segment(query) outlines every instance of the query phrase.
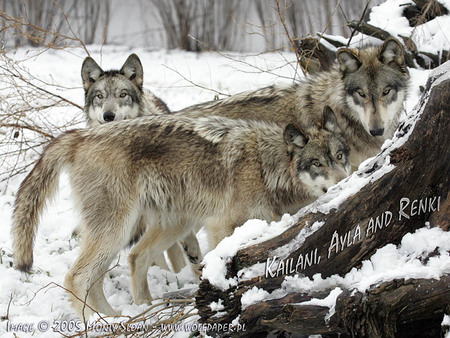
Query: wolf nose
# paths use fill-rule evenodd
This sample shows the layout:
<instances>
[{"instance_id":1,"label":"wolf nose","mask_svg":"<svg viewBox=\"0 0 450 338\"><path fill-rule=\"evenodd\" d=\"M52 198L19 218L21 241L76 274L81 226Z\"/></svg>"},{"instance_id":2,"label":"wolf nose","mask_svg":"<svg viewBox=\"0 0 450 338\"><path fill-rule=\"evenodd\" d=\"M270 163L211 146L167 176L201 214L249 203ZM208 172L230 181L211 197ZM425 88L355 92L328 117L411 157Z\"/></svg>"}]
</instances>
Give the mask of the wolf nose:
<instances>
[{"instance_id":1,"label":"wolf nose","mask_svg":"<svg viewBox=\"0 0 450 338\"><path fill-rule=\"evenodd\" d=\"M370 130L370 134L373 136L379 136L383 135L384 132L384 128L378 128L380 129L376 129Z\"/></svg>"},{"instance_id":2,"label":"wolf nose","mask_svg":"<svg viewBox=\"0 0 450 338\"><path fill-rule=\"evenodd\" d=\"M115 114L113 112L109 111L108 111L103 114L103 118L105 122L109 122L114 121L115 117Z\"/></svg>"}]
</instances>

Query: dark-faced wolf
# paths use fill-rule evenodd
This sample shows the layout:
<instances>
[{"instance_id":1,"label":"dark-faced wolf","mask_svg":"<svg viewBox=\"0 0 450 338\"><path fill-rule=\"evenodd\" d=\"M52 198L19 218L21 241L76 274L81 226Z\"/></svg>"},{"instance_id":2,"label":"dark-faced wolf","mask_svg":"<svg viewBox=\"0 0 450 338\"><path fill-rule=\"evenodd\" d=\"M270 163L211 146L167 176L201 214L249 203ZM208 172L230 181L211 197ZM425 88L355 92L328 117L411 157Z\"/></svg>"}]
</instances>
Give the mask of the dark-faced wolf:
<instances>
[{"instance_id":1,"label":"dark-faced wolf","mask_svg":"<svg viewBox=\"0 0 450 338\"><path fill-rule=\"evenodd\" d=\"M116 314L103 294L103 278L115 256L131 240L142 217L148 228L132 250L129 259L131 271L133 296L137 304L152 301L146 277L149 265L165 250L178 241L188 242L193 230L204 224L214 224L213 235L219 240L250 218L273 220L288 212L292 213L324 193L329 187L349 175L348 146L339 134L327 130L334 129L334 119L329 117L317 127L303 130L290 123L284 128L276 124L259 121L234 120L216 116L199 118L169 115L156 115L115 123L107 123L94 128L68 131L55 139L46 149L32 170L21 184L15 203L12 229L15 265L21 270L28 271L33 264L33 244L40 217L46 203L56 192L61 171L67 169L76 206L81 217L81 248L79 256L66 276L65 287L73 293L69 297L80 317L92 314L91 308L108 315ZM186 252L196 269L202 258L197 246L185 245ZM85 300L88 306L84 306L80 299Z\"/></svg>"},{"instance_id":2,"label":"dark-faced wolf","mask_svg":"<svg viewBox=\"0 0 450 338\"><path fill-rule=\"evenodd\" d=\"M89 56L83 61L81 73L85 95L85 105L84 110L88 126L94 126L108 122L125 120L147 115L169 113L169 109L164 102L149 91L143 89L143 68L139 58L136 54L131 54L127 59L120 70L113 70L103 71L101 67Z\"/></svg>"},{"instance_id":3,"label":"dark-faced wolf","mask_svg":"<svg viewBox=\"0 0 450 338\"><path fill-rule=\"evenodd\" d=\"M285 123L296 123L304 125L312 125L319 121L324 107L329 106L335 112L338 125L350 147L350 161L354 170L364 160L378 153L383 142L393 136L407 91L409 76L405 63L403 46L396 40L390 37L380 47L369 47L361 49L340 48L337 53L338 63L329 71L320 73L303 82L290 85L276 85L253 91L244 92L224 99L196 105L184 109L176 113L188 116L218 115L233 118L253 119Z\"/></svg>"}]
</instances>

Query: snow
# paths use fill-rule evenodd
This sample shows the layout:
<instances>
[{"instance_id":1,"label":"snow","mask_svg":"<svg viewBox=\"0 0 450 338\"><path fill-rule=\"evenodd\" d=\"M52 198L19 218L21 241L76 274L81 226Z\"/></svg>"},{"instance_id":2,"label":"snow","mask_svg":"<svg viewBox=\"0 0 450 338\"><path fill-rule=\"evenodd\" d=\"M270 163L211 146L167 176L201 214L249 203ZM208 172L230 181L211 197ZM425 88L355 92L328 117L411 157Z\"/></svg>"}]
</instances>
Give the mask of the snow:
<instances>
[{"instance_id":1,"label":"snow","mask_svg":"<svg viewBox=\"0 0 450 338\"><path fill-rule=\"evenodd\" d=\"M250 305L254 304L263 300L265 300L269 297L269 293L265 290L258 288L255 285L253 288L245 292L242 296L241 301L242 309L244 309Z\"/></svg>"},{"instance_id":2,"label":"snow","mask_svg":"<svg viewBox=\"0 0 450 338\"><path fill-rule=\"evenodd\" d=\"M314 306L328 307L329 311L325 317L325 321L328 322L330 318L334 315L335 311L335 307L337 298L343 291L341 288L337 287L330 291L330 292L328 296L322 299L314 298L308 301L306 301L299 303L294 303L291 305L305 306L309 305Z\"/></svg>"},{"instance_id":3,"label":"snow","mask_svg":"<svg viewBox=\"0 0 450 338\"><path fill-rule=\"evenodd\" d=\"M0 162L0 234L0 315L9 319L0 321L0 336L13 337L13 332L7 332L9 324L32 323L34 335L39 334L38 324L47 321L52 326L58 321L76 320L75 314L68 302L68 295L62 287L65 275L79 253L79 241L71 237L78 218L74 209L69 182L65 174L61 179L58 195L42 217L35 241L33 274L26 275L12 268L11 216L16 192L26 172L17 175L6 181L4 173L12 166L11 159ZM140 48L130 49L124 46L94 46L87 46L92 57L105 69L120 68L130 53L138 54L144 66L144 86L160 97L174 110L213 99L218 91L220 97L277 83L292 83L293 77L300 78L293 64L296 55L288 52L253 55L241 55L234 53L191 53L180 51L150 51ZM450 235L439 229L425 227L405 236L398 246L388 245L380 249L358 269L354 269L344 276L332 276L324 279L317 275L312 277L286 276L282 288L271 293L255 287L243 294L242 307L264 299L277 298L291 291L332 290L326 299L310 301L329 307L332 314L333 302L340 288L350 288L362 291L375 284L395 278L437 278L450 271ZM388 153L405 141L406 135L386 143L383 147L384 155L365 161L353 175L334 187L316 203L302 209L295 215L284 215L281 221L268 223L260 220L249 220L204 257L204 277L218 288L227 289L240 281L263 274L264 263L241 270L236 278L225 278L226 266L237 251L245 247L265 241L280 234L294 224L301 215L309 211L330 212L365 185L378 179L392 169ZM21 48L7 55L14 60L24 60L20 66L48 84L39 84L82 106L84 102L80 71L85 52L81 49L71 48L43 52L37 49ZM409 0L389 0L371 12L370 22L396 35L411 36L421 51L450 50L449 37L444 34L450 30L448 15L432 21L413 32L406 21L398 18L400 4L405 4ZM124 249L114 263L114 267L104 281L104 290L109 303L126 316L136 316L149 306L133 304L130 288L130 273L127 261L128 249ZM195 279L188 267L176 274L152 266L147 276L153 298L161 297L165 293L195 286ZM412 123L421 112L414 108L420 96L419 86L424 86L429 75L435 76L450 69L450 62L433 71L410 69L412 83L405 106L407 114L402 117L406 123ZM52 109L45 117L57 124L75 121L74 127L84 128L83 114L79 109L71 106ZM273 254L281 257L294 247L298 247L323 224L315 223L301 231L295 241L282 248L275 248ZM0 127L0 137L9 143L0 145L0 154L18 147ZM39 146L22 160L31 163L43 151ZM209 249L205 233L201 231L198 235L201 248L204 253ZM219 300L211 303L211 309L221 315L223 303ZM352 46L367 38L359 34L354 37ZM46 337L60 337L51 328L45 333ZM365 170L376 165L380 169L367 175ZM15 102L0 102L0 110ZM189 332L177 332L176 337L188 337ZM444 318L443 325L449 325L449 315ZM440 1L450 8L450 1ZM232 323L236 326L239 322L238 318ZM437 254L425 259L436 250ZM448 79L448 75L438 80Z\"/></svg>"},{"instance_id":4,"label":"snow","mask_svg":"<svg viewBox=\"0 0 450 338\"><path fill-rule=\"evenodd\" d=\"M449 326L450 328L450 315L445 315L443 320L442 322L442 326Z\"/></svg>"},{"instance_id":5,"label":"snow","mask_svg":"<svg viewBox=\"0 0 450 338\"><path fill-rule=\"evenodd\" d=\"M221 299L219 299L218 302L212 302L210 305L211 310L214 311L219 311L225 309L224 305L223 304L223 300Z\"/></svg>"},{"instance_id":6,"label":"snow","mask_svg":"<svg viewBox=\"0 0 450 338\"><path fill-rule=\"evenodd\" d=\"M445 338L450 338L450 315L446 314L446 316L445 314L442 322L441 325L443 328L443 332L447 332L445 334Z\"/></svg>"},{"instance_id":7,"label":"snow","mask_svg":"<svg viewBox=\"0 0 450 338\"><path fill-rule=\"evenodd\" d=\"M450 40L448 36L450 29L450 24L449 15L438 17L430 21L415 27L410 27L407 19L401 15L406 5L414 3L412 1L398 0L388 0L380 5L372 8L370 15L370 19L368 23L389 32L393 36L402 40L401 36L406 37L410 37L417 47L418 51L436 53L435 51L450 50ZM450 1L440 1L448 9L450 9Z\"/></svg>"},{"instance_id":8,"label":"snow","mask_svg":"<svg viewBox=\"0 0 450 338\"><path fill-rule=\"evenodd\" d=\"M203 262L204 266L202 275L202 279L208 279L210 283L223 290L225 290L232 286L237 285L237 277L231 278L226 278L226 265L230 262L232 257L236 254L238 250L264 241L279 235L295 223L295 218L285 214L279 222L273 222L269 225L266 221L260 220L249 220L240 227L236 228L232 236L227 237L220 242L215 249L207 254L204 258Z\"/></svg>"}]
</instances>

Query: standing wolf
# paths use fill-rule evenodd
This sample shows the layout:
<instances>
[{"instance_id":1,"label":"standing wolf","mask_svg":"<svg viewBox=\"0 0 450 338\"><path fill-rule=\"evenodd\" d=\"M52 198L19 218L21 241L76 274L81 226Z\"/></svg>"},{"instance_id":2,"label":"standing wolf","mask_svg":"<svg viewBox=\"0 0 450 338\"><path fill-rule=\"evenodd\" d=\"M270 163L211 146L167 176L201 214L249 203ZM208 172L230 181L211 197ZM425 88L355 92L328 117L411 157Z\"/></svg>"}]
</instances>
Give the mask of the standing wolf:
<instances>
[{"instance_id":1,"label":"standing wolf","mask_svg":"<svg viewBox=\"0 0 450 338\"><path fill-rule=\"evenodd\" d=\"M176 113L188 116L219 115L233 118L255 119L283 123L293 122L305 125L313 125L318 121L325 106L330 106L336 115L338 125L350 147L350 161L354 169L364 160L378 153L383 142L393 136L407 91L409 76L405 63L403 47L397 40L390 38L381 46L362 49L341 48L337 53L339 64L329 71L321 73L301 83L284 86L273 86L241 93L222 100L205 103L186 108Z\"/></svg>"},{"instance_id":2,"label":"standing wolf","mask_svg":"<svg viewBox=\"0 0 450 338\"><path fill-rule=\"evenodd\" d=\"M167 106L164 102L149 91L143 89L143 68L139 58L136 54L131 54L127 59L120 70L113 70L103 71L99 65L90 57L86 58L83 63L81 72L84 90L85 90L85 113L87 122L89 126L94 126L108 122L125 120L152 114L162 114L170 112Z\"/></svg>"},{"instance_id":3,"label":"standing wolf","mask_svg":"<svg viewBox=\"0 0 450 338\"><path fill-rule=\"evenodd\" d=\"M143 68L139 57L135 54L130 54L120 70L111 70L105 71L90 57L86 57L82 65L81 74L83 85L85 92L85 105L84 109L86 120L88 126L97 126L109 122L127 120L155 114L167 114L171 112L165 103L151 92L143 89ZM170 249L169 256L174 257L171 262L175 272L179 272L185 264L183 252L177 243ZM140 225L136 230L133 242L145 231L146 225L142 219ZM157 265L165 269L169 270L163 254L156 261ZM79 226L73 233L80 232Z\"/></svg>"},{"instance_id":4,"label":"standing wolf","mask_svg":"<svg viewBox=\"0 0 450 338\"><path fill-rule=\"evenodd\" d=\"M325 129L333 129L333 119L325 120L320 128L312 128L304 132L291 123L285 129L273 123L227 119L222 117L192 118L169 115L155 115L117 123L109 123L91 129L67 131L50 144L20 186L15 203L12 229L15 265L21 270L30 270L33 260L33 243L40 216L47 200L57 191L59 174L65 167L68 171L76 206L80 213L82 224L82 245L79 256L66 276L65 287L77 296L70 296L78 314L82 317L84 306L77 298L86 299L87 305L100 312L110 315L116 314L105 298L102 287L103 276L116 255L130 240L141 217L146 218L147 231L133 248L129 258L132 276L132 291L136 304L151 301L147 280L148 265L165 249L189 236L195 228L208 220L219 233L229 233L231 229L252 217L270 220L287 212L294 212L323 193L330 186L347 176L349 170L348 147L342 137ZM185 246L188 256L196 266L201 258L198 247ZM93 312L86 306L86 315Z\"/></svg>"}]
</instances>

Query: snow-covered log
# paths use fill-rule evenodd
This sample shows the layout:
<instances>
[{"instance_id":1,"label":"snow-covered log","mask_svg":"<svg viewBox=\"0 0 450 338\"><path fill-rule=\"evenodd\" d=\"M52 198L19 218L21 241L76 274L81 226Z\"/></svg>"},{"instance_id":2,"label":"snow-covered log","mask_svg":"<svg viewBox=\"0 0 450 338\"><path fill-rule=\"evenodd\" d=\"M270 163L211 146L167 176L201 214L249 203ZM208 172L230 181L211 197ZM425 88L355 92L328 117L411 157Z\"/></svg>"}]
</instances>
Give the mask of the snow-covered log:
<instances>
[{"instance_id":1,"label":"snow-covered log","mask_svg":"<svg viewBox=\"0 0 450 338\"><path fill-rule=\"evenodd\" d=\"M203 323L239 323L247 328L244 334L267 333L276 330L305 334L332 333L361 336L376 333L384 337L392 337L397 327L409 323L418 335L425 326L420 324L424 320L443 316L450 299L449 278L450 269L449 254L449 200L448 195L450 172L450 61L433 71L418 106L399 127L392 141L385 143L378 155L362 164L357 172L333 188L311 205L301 210L294 225L275 237L241 249L229 257L212 252L205 257L205 272L196 297L196 306ZM409 262L416 273L405 273L404 278L417 279L400 283L402 263L388 276L360 281L357 287L353 287L369 265L374 272L382 262L390 264L390 258L373 258L389 251L393 261L404 262L406 272ZM441 259L439 273L419 274L424 264ZM437 296L445 303L435 302L417 315L418 308L405 304L417 302L427 304ZM308 293L302 292L302 284L317 282ZM327 284L331 280L345 287L320 287L320 283ZM215 268L219 269L221 260L225 269L216 276L211 271ZM213 302L223 304L219 313L210 306ZM419 236L427 231L434 232L434 239ZM419 292L419 284L428 289L428 293ZM310 304L295 305L314 299ZM439 285L439 292L432 284Z\"/></svg>"},{"instance_id":2,"label":"snow-covered log","mask_svg":"<svg viewBox=\"0 0 450 338\"><path fill-rule=\"evenodd\" d=\"M423 49L423 37L418 33L414 34L414 31L424 30L426 32L431 30L425 26L431 21L435 22L431 25L439 25L438 17L448 15L449 11L447 7L436 0L413 0L414 3L396 4L392 6L398 6L401 12L393 11L409 21L409 26L412 27L411 33L407 34L408 28L397 29L403 33L399 34L388 25L389 19L381 27L379 21L375 20L376 24L372 24L368 13L363 17L348 22L347 25L352 31L351 38L348 40L338 36L331 36L319 33L319 39L311 38L301 39L297 49L299 53L302 65L307 72L313 73L319 70L327 70L336 58L336 48L347 46L351 42L355 42L353 38L356 32L362 33L365 36L384 41L392 36L404 42L405 48L405 59L406 63L409 68L423 68L428 69L437 67L450 59L450 55L448 49L435 50ZM375 9L378 7L373 7L369 12ZM393 10L396 7L388 7Z\"/></svg>"}]
</instances>

